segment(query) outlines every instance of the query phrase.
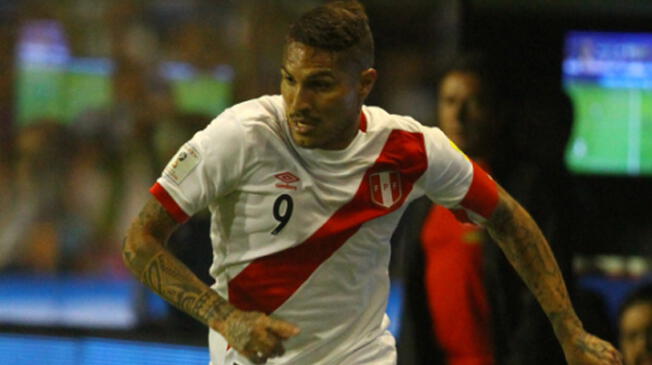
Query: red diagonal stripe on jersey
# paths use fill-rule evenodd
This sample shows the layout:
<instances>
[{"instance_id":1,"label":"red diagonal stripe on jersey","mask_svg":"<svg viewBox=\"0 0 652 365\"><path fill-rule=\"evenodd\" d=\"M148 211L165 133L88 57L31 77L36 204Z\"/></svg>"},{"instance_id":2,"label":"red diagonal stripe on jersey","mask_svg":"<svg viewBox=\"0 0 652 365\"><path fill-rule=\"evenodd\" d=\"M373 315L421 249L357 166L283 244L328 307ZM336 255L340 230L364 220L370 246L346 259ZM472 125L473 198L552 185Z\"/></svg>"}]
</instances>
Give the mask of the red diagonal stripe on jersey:
<instances>
[{"instance_id":1,"label":"red diagonal stripe on jersey","mask_svg":"<svg viewBox=\"0 0 652 365\"><path fill-rule=\"evenodd\" d=\"M392 212L403 204L414 183L423 173L427 166L427 157L422 134L395 130L390 135L382 151L373 165L366 173L352 200L337 210L329 220L304 242L292 248L254 260L241 272L229 282L229 301L241 310L255 310L270 314L286 301L308 279L310 275L357 231L363 223ZM396 171L400 173L403 194L399 202L390 209L384 208L372 203L369 180L371 174L383 171Z\"/></svg>"}]
</instances>

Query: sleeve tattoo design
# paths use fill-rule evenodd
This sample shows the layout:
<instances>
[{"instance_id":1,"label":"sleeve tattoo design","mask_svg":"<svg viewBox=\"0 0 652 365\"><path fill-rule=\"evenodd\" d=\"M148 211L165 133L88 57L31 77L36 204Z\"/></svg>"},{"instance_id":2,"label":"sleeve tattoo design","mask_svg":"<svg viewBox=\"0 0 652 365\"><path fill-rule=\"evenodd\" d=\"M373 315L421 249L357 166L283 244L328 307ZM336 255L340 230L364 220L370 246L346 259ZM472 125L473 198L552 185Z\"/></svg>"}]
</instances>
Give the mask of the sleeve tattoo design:
<instances>
[{"instance_id":1,"label":"sleeve tattoo design","mask_svg":"<svg viewBox=\"0 0 652 365\"><path fill-rule=\"evenodd\" d=\"M202 282L180 261L169 252L164 246L171 232L176 228L176 224L160 204L152 199L145 206L132 226L128 240L139 240L131 245L123 241L123 256L128 266L138 277L143 283L159 294L169 302L209 326L214 320L223 321L231 314L235 308Z\"/></svg>"},{"instance_id":2,"label":"sleeve tattoo design","mask_svg":"<svg viewBox=\"0 0 652 365\"><path fill-rule=\"evenodd\" d=\"M501 247L505 255L538 300L553 324L567 320L579 323L570 303L566 287L553 254L541 231L526 211L516 202L507 196L499 205L489 226L489 231Z\"/></svg>"}]
</instances>

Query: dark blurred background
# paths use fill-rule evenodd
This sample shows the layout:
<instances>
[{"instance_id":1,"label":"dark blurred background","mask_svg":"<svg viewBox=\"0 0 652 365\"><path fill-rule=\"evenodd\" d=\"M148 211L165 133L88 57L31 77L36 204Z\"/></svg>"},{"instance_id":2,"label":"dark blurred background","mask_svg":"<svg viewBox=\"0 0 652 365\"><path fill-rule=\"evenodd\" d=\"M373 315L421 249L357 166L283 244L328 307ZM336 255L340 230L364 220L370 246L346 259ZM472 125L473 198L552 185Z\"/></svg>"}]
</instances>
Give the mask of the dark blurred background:
<instances>
[{"instance_id":1,"label":"dark blurred background","mask_svg":"<svg viewBox=\"0 0 652 365\"><path fill-rule=\"evenodd\" d=\"M206 330L136 283L122 264L119 245L128 225L148 196L148 189L177 148L227 106L263 94L277 94L282 46L289 22L322 0L96 0L24 1L0 0L0 319L0 348L0 363L27 364L32 346L48 350L46 364L91 364L108 351L135 351L144 359L151 348L176 344L199 347L171 348L183 356L197 356L193 361L206 364ZM376 40L379 80L367 103L381 106L393 113L410 115L427 125L435 125L437 81L445 64L457 53L472 50L484 52L490 60L502 113L501 149L504 170L514 171L511 182L535 178L529 171L562 165L573 179L572 187L553 179L549 185L578 201L580 213L570 218L575 229L572 266L579 284L601 296L607 304L610 322L615 320L615 309L630 288L650 277L652 170L652 3L645 0L528 1L492 0L364 1ZM172 247L205 281L211 257L206 214L200 214L174 236ZM400 307L400 258L393 258L391 270L395 285L388 310L398 331ZM552 194L527 190L528 197ZM118 363L145 363L135 357ZM86 348L83 360L75 349Z\"/></svg>"}]
</instances>

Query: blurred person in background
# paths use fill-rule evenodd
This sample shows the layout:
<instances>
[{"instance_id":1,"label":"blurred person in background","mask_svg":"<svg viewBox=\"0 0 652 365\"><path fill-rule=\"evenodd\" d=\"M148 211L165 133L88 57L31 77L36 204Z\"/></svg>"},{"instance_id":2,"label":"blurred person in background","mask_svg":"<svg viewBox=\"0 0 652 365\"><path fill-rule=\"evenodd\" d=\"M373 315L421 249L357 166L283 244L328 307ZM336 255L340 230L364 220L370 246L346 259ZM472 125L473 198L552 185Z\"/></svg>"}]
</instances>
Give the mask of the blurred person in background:
<instances>
[{"instance_id":1,"label":"blurred person in background","mask_svg":"<svg viewBox=\"0 0 652 365\"><path fill-rule=\"evenodd\" d=\"M425 219L421 233L421 240L425 263L424 282L433 328L437 342L443 353L447 365L490 365L495 363L494 358L491 331L491 315L484 280L482 252L488 236L481 227L470 223L461 223L454 215L460 212L452 211L440 205L434 205ZM441 80L437 104L439 127L457 146L486 170L491 171L497 134L500 128L495 107L494 93L490 89L491 83L486 75L486 67L480 55L465 55L458 59Z\"/></svg>"},{"instance_id":2,"label":"blurred person in background","mask_svg":"<svg viewBox=\"0 0 652 365\"><path fill-rule=\"evenodd\" d=\"M363 7L355 1L334 1L303 14L291 27L285 47L280 96L267 96L241 103L225 111L181 148L151 190L153 194L131 226L122 250L126 264L145 284L210 328L209 340L213 364L264 363L273 358L275 363L298 363L395 364L394 340L387 328L386 306L389 283L387 272L390 237L405 203L427 193L438 204L461 208L477 222L484 222L544 307L571 364L619 364L618 354L609 344L585 332L572 307L562 279L545 239L524 209L503 190L485 172L454 147L439 129L426 127L410 118L389 114L379 108L362 106L377 79L373 63L373 40ZM208 205L212 211L214 262L211 270L217 282L211 289L165 248L168 236L193 214Z\"/></svg>"},{"instance_id":3,"label":"blurred person in background","mask_svg":"<svg viewBox=\"0 0 652 365\"><path fill-rule=\"evenodd\" d=\"M406 246L402 251L407 262L403 265L406 278L404 324L399 347L399 357L405 363L440 364L565 364L564 356L545 314L496 244L482 227L455 219L458 212L418 200L408 212L409 219L402 222L414 234L401 233L401 239ZM586 293L575 290L571 266L573 250L580 240L573 218L578 212L578 200L572 179L563 165L563 153L572 121L572 105L560 90L546 88L535 94L523 95L523 99L510 108L517 121L508 132L502 125L513 117L505 113L506 105L497 92L498 80L493 76L494 67L480 52L468 52L455 58L441 78L437 107L438 124L444 133L466 153L488 170L528 209L550 240L551 247L578 308L579 315L589 330L609 339L613 339L597 311L601 306ZM417 256L412 249L415 244L421 246L424 257ZM422 351L436 343L435 352ZM431 322L425 323L421 318L430 318ZM425 289L426 298L419 294Z\"/></svg>"},{"instance_id":4,"label":"blurred person in background","mask_svg":"<svg viewBox=\"0 0 652 365\"><path fill-rule=\"evenodd\" d=\"M460 211L450 210L440 205L434 205L422 198L409 209L410 221L402 220L406 227L399 229L415 232L411 235L402 232L402 244L406 246L402 251L409 263L404 265L406 271L406 284L404 320L406 324L403 328L399 345L399 357L402 363L465 365L488 365L497 363L494 354L492 316L485 284L483 248L491 238L481 226L470 223L462 217L458 220L455 215L464 214ZM443 73L439 84L437 106L437 121L440 128L462 151L489 172L496 163L497 137L501 128L498 103L488 62L480 52L469 52L456 56ZM426 352L433 344L438 351Z\"/></svg>"},{"instance_id":5,"label":"blurred person in background","mask_svg":"<svg viewBox=\"0 0 652 365\"><path fill-rule=\"evenodd\" d=\"M626 299L621 306L618 317L620 349L623 355L625 365L652 365L652 283L647 283L634 290Z\"/></svg>"}]
</instances>

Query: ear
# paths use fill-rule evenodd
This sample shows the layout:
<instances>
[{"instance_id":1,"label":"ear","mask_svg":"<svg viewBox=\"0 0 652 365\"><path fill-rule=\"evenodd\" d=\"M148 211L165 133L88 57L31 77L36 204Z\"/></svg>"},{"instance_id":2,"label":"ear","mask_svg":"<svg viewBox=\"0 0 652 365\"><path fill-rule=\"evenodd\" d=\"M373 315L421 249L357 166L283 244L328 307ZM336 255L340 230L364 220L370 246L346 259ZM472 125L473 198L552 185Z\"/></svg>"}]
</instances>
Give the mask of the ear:
<instances>
[{"instance_id":1,"label":"ear","mask_svg":"<svg viewBox=\"0 0 652 365\"><path fill-rule=\"evenodd\" d=\"M360 88L359 92L360 94L361 100L365 100L373 88L374 85L377 78L377 73L376 69L372 68L367 69L362 71L360 77Z\"/></svg>"}]
</instances>

